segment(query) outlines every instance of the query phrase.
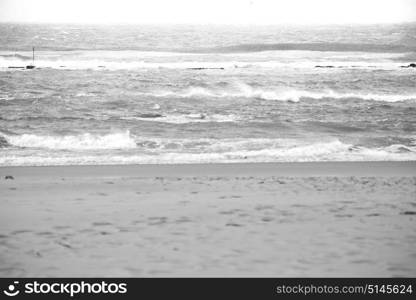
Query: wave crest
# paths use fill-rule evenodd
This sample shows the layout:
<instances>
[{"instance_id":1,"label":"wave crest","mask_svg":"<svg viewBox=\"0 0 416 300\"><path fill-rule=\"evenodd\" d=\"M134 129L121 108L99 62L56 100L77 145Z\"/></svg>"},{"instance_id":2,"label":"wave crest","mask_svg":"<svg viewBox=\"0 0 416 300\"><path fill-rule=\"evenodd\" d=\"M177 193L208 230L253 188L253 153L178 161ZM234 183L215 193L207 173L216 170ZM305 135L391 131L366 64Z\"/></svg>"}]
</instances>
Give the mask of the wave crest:
<instances>
[{"instance_id":1,"label":"wave crest","mask_svg":"<svg viewBox=\"0 0 416 300\"><path fill-rule=\"evenodd\" d=\"M14 135L8 135L4 136L7 143L13 146L29 148L41 148L63 150L84 150L117 149L126 149L135 148L136 144L129 131L119 133L114 133L102 135L86 133L78 135L54 136L36 135L32 134Z\"/></svg>"},{"instance_id":2,"label":"wave crest","mask_svg":"<svg viewBox=\"0 0 416 300\"><path fill-rule=\"evenodd\" d=\"M345 100L354 99L370 101L397 102L403 101L416 100L416 94L388 94L366 93L339 92L331 90L315 91L300 90L296 89L284 88L266 89L268 88L256 88L244 83L234 83L230 89L225 89L213 87L209 88L196 86L189 87L181 90L143 93L148 96L159 97L165 98L166 97L188 98L197 97L222 98L252 98L264 100L272 100L281 101L298 102L304 99L322 100L327 99Z\"/></svg>"},{"instance_id":3,"label":"wave crest","mask_svg":"<svg viewBox=\"0 0 416 300\"><path fill-rule=\"evenodd\" d=\"M403 161L416 159L416 146L396 144L385 147L370 148L348 144L339 140L317 141L299 141L295 139L166 139L134 139L128 132L121 133L102 135L93 135L89 134L73 136L54 137L48 136L25 135L6 137L7 141L14 146L31 147L31 154L21 153L20 149L4 148L6 155L0 156L0 165L48 165L117 164L144 164L209 163L264 162L296 162L331 161ZM55 150L71 150L64 153Z\"/></svg>"}]
</instances>

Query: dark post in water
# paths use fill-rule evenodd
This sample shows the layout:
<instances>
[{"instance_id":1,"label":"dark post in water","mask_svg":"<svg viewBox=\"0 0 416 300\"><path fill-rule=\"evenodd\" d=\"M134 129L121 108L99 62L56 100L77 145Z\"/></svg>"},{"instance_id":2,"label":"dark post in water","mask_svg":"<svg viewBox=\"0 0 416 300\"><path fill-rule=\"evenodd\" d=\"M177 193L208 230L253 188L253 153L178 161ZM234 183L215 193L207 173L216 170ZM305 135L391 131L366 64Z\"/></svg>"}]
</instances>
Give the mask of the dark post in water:
<instances>
[{"instance_id":1,"label":"dark post in water","mask_svg":"<svg viewBox=\"0 0 416 300\"><path fill-rule=\"evenodd\" d=\"M32 63L31 65L27 65L26 68L27 69L33 69L35 68L34 61L35 58L34 53L34 49L36 48L32 47Z\"/></svg>"}]
</instances>

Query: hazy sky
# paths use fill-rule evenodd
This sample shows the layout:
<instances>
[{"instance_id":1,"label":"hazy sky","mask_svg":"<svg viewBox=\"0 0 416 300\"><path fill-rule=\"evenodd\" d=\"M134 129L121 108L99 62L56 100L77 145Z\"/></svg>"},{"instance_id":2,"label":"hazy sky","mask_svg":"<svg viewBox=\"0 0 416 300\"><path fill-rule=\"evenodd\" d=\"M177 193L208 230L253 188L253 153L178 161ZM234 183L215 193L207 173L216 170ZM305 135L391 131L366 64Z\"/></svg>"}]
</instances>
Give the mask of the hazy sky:
<instances>
[{"instance_id":1,"label":"hazy sky","mask_svg":"<svg viewBox=\"0 0 416 300\"><path fill-rule=\"evenodd\" d=\"M321 23L386 23L416 21L416 0L47 0L0 0L0 21L47 22L108 23L171 23L258 24L269 24L292 23L300 24Z\"/></svg>"}]
</instances>

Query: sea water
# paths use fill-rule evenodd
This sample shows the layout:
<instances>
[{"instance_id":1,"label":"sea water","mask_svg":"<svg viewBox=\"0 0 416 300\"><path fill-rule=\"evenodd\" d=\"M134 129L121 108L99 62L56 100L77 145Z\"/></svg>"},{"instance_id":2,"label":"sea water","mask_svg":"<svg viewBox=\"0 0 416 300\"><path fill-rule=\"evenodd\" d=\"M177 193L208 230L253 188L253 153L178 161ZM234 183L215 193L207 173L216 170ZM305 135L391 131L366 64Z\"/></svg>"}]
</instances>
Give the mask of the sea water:
<instances>
[{"instance_id":1,"label":"sea water","mask_svg":"<svg viewBox=\"0 0 416 300\"><path fill-rule=\"evenodd\" d=\"M12 24L2 23L0 27L0 165L132 164L145 163L275 162L298 161L375 161L386 160L403 161L416 159L416 68L404 68L416 60L416 24L357 26L218 26L94 25ZM32 64L32 47L35 47L35 70L9 68Z\"/></svg>"}]
</instances>

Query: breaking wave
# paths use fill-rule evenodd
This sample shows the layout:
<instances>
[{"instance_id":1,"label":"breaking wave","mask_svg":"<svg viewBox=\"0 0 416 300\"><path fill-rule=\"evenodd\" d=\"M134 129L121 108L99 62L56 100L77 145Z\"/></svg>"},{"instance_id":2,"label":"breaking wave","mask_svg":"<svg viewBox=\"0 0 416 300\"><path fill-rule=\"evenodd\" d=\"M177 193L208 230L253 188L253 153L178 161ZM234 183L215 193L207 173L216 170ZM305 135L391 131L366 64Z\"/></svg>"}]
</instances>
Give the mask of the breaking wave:
<instances>
[{"instance_id":1,"label":"breaking wave","mask_svg":"<svg viewBox=\"0 0 416 300\"><path fill-rule=\"evenodd\" d=\"M0 157L0 165L53 165L112 164L163 164L186 163L222 163L245 162L300 162L323 161L399 161L416 160L416 146L409 146L396 144L385 147L371 148L355 146L337 140L300 142L293 139L227 139L223 140L211 139L145 139L132 136L129 132L103 135L82 134L84 135L55 137L30 135L6 136L7 143L13 146L29 147L33 149L30 156L20 153L18 149L9 148L3 149L7 154ZM63 152L55 150L68 150Z\"/></svg>"},{"instance_id":2,"label":"breaking wave","mask_svg":"<svg viewBox=\"0 0 416 300\"><path fill-rule=\"evenodd\" d=\"M77 135L55 136L36 135L32 134L14 135L6 135L3 137L9 145L18 147L31 148L56 149L57 150L93 150L116 149L129 149L137 147L135 141L131 138L130 133L127 131L122 133L113 133L102 135L87 133Z\"/></svg>"},{"instance_id":3,"label":"breaking wave","mask_svg":"<svg viewBox=\"0 0 416 300\"><path fill-rule=\"evenodd\" d=\"M173 91L166 91L150 93L143 93L149 96L160 97L184 98L199 97L222 98L256 98L264 100L278 100L283 101L298 102L303 99L313 99L317 100L324 99L354 99L369 100L389 102L396 102L412 100L416 100L416 94L411 95L387 94L358 93L342 92L337 92L332 90L320 91L320 92L292 89L278 89L254 88L249 85L240 83L242 84L236 84L234 89L227 90L201 87L191 87L181 90Z\"/></svg>"}]
</instances>

